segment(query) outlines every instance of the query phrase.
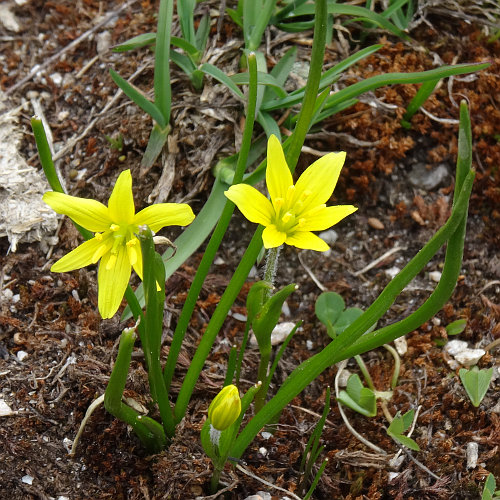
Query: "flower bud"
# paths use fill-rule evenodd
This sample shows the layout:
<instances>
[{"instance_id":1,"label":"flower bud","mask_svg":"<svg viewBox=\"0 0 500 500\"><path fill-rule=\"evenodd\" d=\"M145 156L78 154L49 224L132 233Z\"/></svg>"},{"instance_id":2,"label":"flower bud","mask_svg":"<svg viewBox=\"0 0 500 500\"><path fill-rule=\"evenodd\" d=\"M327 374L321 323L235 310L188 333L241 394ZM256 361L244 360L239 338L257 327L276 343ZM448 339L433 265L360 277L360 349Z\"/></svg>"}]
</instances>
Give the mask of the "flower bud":
<instances>
[{"instance_id":1,"label":"flower bud","mask_svg":"<svg viewBox=\"0 0 500 500\"><path fill-rule=\"evenodd\" d=\"M208 417L213 427L214 428L220 431L224 431L236 421L241 412L241 402L238 390L235 385L228 385L222 389L212 402L208 410Z\"/></svg>"}]
</instances>

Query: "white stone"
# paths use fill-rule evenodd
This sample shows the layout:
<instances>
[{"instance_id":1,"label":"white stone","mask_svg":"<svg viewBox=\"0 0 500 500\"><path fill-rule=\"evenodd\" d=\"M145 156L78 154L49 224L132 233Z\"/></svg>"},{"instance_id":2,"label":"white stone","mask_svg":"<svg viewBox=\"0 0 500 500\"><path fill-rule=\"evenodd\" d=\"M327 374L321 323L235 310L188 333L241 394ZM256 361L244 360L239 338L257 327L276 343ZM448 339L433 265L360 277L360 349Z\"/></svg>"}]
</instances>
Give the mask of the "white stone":
<instances>
[{"instance_id":1,"label":"white stone","mask_svg":"<svg viewBox=\"0 0 500 500\"><path fill-rule=\"evenodd\" d=\"M442 274L441 272L437 271L433 271L429 273L429 277L431 280L435 282L439 282L441 278Z\"/></svg>"},{"instance_id":2,"label":"white stone","mask_svg":"<svg viewBox=\"0 0 500 500\"><path fill-rule=\"evenodd\" d=\"M267 440L271 438L272 437L272 433L264 431L260 433L262 434L261 435L263 439Z\"/></svg>"},{"instance_id":3,"label":"white stone","mask_svg":"<svg viewBox=\"0 0 500 500\"><path fill-rule=\"evenodd\" d=\"M332 245L336 242L338 238L338 234L335 230L331 229L319 233L319 237L324 240L327 244Z\"/></svg>"},{"instance_id":4,"label":"white stone","mask_svg":"<svg viewBox=\"0 0 500 500\"><path fill-rule=\"evenodd\" d=\"M214 260L214 264L217 265L221 265L225 264L225 261L219 256Z\"/></svg>"},{"instance_id":5,"label":"white stone","mask_svg":"<svg viewBox=\"0 0 500 500\"><path fill-rule=\"evenodd\" d=\"M62 84L63 80L63 78L61 74L57 72L56 72L49 76L55 85L59 86Z\"/></svg>"},{"instance_id":6,"label":"white stone","mask_svg":"<svg viewBox=\"0 0 500 500\"><path fill-rule=\"evenodd\" d=\"M271 334L271 345L274 346L278 345L284 342L295 326L295 323L291 322L284 322L282 323L278 323L273 330ZM250 338L250 345L257 347L258 343L254 333L253 332Z\"/></svg>"},{"instance_id":7,"label":"white stone","mask_svg":"<svg viewBox=\"0 0 500 500\"><path fill-rule=\"evenodd\" d=\"M0 399L0 417L13 415L15 413L3 399Z\"/></svg>"},{"instance_id":8,"label":"white stone","mask_svg":"<svg viewBox=\"0 0 500 500\"><path fill-rule=\"evenodd\" d=\"M402 356L406 353L408 348L406 338L403 336L394 340L394 342L396 350L400 356Z\"/></svg>"},{"instance_id":9,"label":"white stone","mask_svg":"<svg viewBox=\"0 0 500 500\"><path fill-rule=\"evenodd\" d=\"M349 377L353 374L348 370L344 369L341 373L338 380L339 387L344 388L347 386L348 381Z\"/></svg>"},{"instance_id":10,"label":"white stone","mask_svg":"<svg viewBox=\"0 0 500 500\"><path fill-rule=\"evenodd\" d=\"M264 447L260 447L259 449L259 453L264 457L266 457L268 453L268 450Z\"/></svg>"},{"instance_id":11,"label":"white stone","mask_svg":"<svg viewBox=\"0 0 500 500\"><path fill-rule=\"evenodd\" d=\"M312 341L308 339L307 341L306 339L306 346L309 351L311 351L313 349L314 345Z\"/></svg>"},{"instance_id":12,"label":"white stone","mask_svg":"<svg viewBox=\"0 0 500 500\"><path fill-rule=\"evenodd\" d=\"M447 343L444 347L444 351L451 355L452 356L454 356L460 352L468 348L468 346L467 342L460 340L452 340Z\"/></svg>"},{"instance_id":13,"label":"white stone","mask_svg":"<svg viewBox=\"0 0 500 500\"><path fill-rule=\"evenodd\" d=\"M34 477L33 479L33 477L29 475L26 475L21 478L23 479L21 479L24 484L32 485Z\"/></svg>"},{"instance_id":14,"label":"white stone","mask_svg":"<svg viewBox=\"0 0 500 500\"><path fill-rule=\"evenodd\" d=\"M108 50L111 44L111 35L109 31L105 31L100 33L96 36L97 43L96 46L97 53L100 54Z\"/></svg>"},{"instance_id":15,"label":"white stone","mask_svg":"<svg viewBox=\"0 0 500 500\"><path fill-rule=\"evenodd\" d=\"M454 356L456 361L462 365L468 367L476 365L480 359L484 356L486 352L482 349L466 349Z\"/></svg>"},{"instance_id":16,"label":"white stone","mask_svg":"<svg viewBox=\"0 0 500 500\"><path fill-rule=\"evenodd\" d=\"M385 270L385 273L388 278L393 279L398 275L401 269L399 267L395 266Z\"/></svg>"},{"instance_id":17,"label":"white stone","mask_svg":"<svg viewBox=\"0 0 500 500\"><path fill-rule=\"evenodd\" d=\"M236 312L234 312L233 314L232 312L232 317L238 321L242 322L246 322L247 320L247 316L244 315Z\"/></svg>"},{"instance_id":18,"label":"white stone","mask_svg":"<svg viewBox=\"0 0 500 500\"><path fill-rule=\"evenodd\" d=\"M472 441L467 443L466 449L467 465L467 469L472 469L476 468L479 454L478 451L478 443Z\"/></svg>"},{"instance_id":19,"label":"white stone","mask_svg":"<svg viewBox=\"0 0 500 500\"><path fill-rule=\"evenodd\" d=\"M28 357L28 353L22 350L21 350L17 352L16 356L18 360L22 362L22 361Z\"/></svg>"}]
</instances>

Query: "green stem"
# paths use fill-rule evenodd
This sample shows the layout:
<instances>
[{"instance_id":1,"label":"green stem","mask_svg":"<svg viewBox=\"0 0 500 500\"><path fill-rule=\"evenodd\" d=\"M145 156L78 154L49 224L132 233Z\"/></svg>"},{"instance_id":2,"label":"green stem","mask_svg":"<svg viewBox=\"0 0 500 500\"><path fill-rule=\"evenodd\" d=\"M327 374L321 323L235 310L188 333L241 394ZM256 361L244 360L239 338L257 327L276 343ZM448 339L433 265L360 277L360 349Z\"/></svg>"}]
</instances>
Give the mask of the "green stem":
<instances>
[{"instance_id":1,"label":"green stem","mask_svg":"<svg viewBox=\"0 0 500 500\"><path fill-rule=\"evenodd\" d=\"M394 367L393 374L391 380L391 390L394 390L397 385L401 364L400 356L394 348L388 344L384 344L383 346L392 356L394 360Z\"/></svg>"},{"instance_id":2,"label":"green stem","mask_svg":"<svg viewBox=\"0 0 500 500\"><path fill-rule=\"evenodd\" d=\"M274 280L276 275L277 267L278 260L281 247L277 247L273 248L270 248L267 253L267 258L264 276L264 281L268 282L273 288L274 284ZM269 297L272 293L272 288L267 289L264 297L264 302L266 302Z\"/></svg>"},{"instance_id":3,"label":"green stem","mask_svg":"<svg viewBox=\"0 0 500 500\"><path fill-rule=\"evenodd\" d=\"M375 391L375 389L372 378L371 377L365 363L359 355L357 355L353 357L356 361L362 373L369 388L373 391Z\"/></svg>"},{"instance_id":4,"label":"green stem","mask_svg":"<svg viewBox=\"0 0 500 500\"><path fill-rule=\"evenodd\" d=\"M307 81L303 100L296 127L293 132L291 145L286 156L289 167L293 174L296 164L300 155L306 135L310 127L313 116L321 78L326 41L327 25L327 0L316 0L315 5L315 20L313 44L311 54L309 75Z\"/></svg>"},{"instance_id":5,"label":"green stem","mask_svg":"<svg viewBox=\"0 0 500 500\"><path fill-rule=\"evenodd\" d=\"M252 266L257 258L260 251L262 239L262 232L263 228L260 227L255 233L227 288L226 288L202 338L188 370L178 396L175 408L175 416L177 423L182 419L186 411L194 387L215 339L226 318L230 308L234 302L244 283Z\"/></svg>"},{"instance_id":6,"label":"green stem","mask_svg":"<svg viewBox=\"0 0 500 500\"><path fill-rule=\"evenodd\" d=\"M166 435L171 438L175 432L175 425L167 391L164 382L160 359L163 324L163 308L165 299L164 278L165 271L161 257L155 251L151 229L147 228L141 228L138 237L140 241L143 260L143 277L145 293L146 306L145 323L143 339L143 347L148 369L148 375L152 397L158 406ZM156 290L159 283L160 291Z\"/></svg>"},{"instance_id":7,"label":"green stem","mask_svg":"<svg viewBox=\"0 0 500 500\"><path fill-rule=\"evenodd\" d=\"M225 234L234 210L235 205L228 200L224 208L220 219L208 244L198 268L181 313L174 333L164 372L165 385L169 391L177 360L186 332L200 292L216 253ZM257 93L257 75L255 55L249 54L248 56L250 79L247 115L241 148L235 172L234 183L240 183L243 177L251 144L254 122L256 97ZM201 371L202 366L198 369Z\"/></svg>"},{"instance_id":8,"label":"green stem","mask_svg":"<svg viewBox=\"0 0 500 500\"><path fill-rule=\"evenodd\" d=\"M267 393L269 385L268 374L268 370L270 361L271 353L271 344L269 341L269 346L266 346L266 348L260 351L260 360L258 370L257 381L263 382L261 386L255 397L254 403L255 405L255 412L257 412L264 406Z\"/></svg>"}]
</instances>

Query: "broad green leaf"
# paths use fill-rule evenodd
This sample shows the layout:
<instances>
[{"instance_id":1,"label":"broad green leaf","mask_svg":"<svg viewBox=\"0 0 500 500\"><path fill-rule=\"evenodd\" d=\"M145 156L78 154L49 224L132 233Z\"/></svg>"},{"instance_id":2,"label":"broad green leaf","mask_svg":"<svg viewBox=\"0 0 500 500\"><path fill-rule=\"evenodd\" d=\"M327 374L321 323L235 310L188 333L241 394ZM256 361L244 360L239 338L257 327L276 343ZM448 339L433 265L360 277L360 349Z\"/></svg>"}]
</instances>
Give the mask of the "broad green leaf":
<instances>
[{"instance_id":1,"label":"broad green leaf","mask_svg":"<svg viewBox=\"0 0 500 500\"><path fill-rule=\"evenodd\" d=\"M413 439L403 435L391 435L393 438L404 446L415 451L420 451L420 447L419 446Z\"/></svg>"},{"instance_id":2,"label":"broad green leaf","mask_svg":"<svg viewBox=\"0 0 500 500\"><path fill-rule=\"evenodd\" d=\"M487 478L485 482L482 494L481 500L493 500L495 493L496 485L496 481L494 475L490 473Z\"/></svg>"},{"instance_id":3,"label":"broad green leaf","mask_svg":"<svg viewBox=\"0 0 500 500\"><path fill-rule=\"evenodd\" d=\"M341 312L340 316L338 317L333 326L335 331L336 335L339 335L359 317L363 314L363 309L352 307L354 308L348 308Z\"/></svg>"},{"instance_id":4,"label":"broad green leaf","mask_svg":"<svg viewBox=\"0 0 500 500\"><path fill-rule=\"evenodd\" d=\"M461 319L453 322L449 324L445 327L447 335L451 336L460 334L461 333L465 330L467 322L465 319Z\"/></svg>"},{"instance_id":5,"label":"broad green leaf","mask_svg":"<svg viewBox=\"0 0 500 500\"><path fill-rule=\"evenodd\" d=\"M342 312L345 308L345 303L342 297L338 294L334 292L322 292L316 301L315 306L315 313L318 318L324 325L329 326L327 324L334 325Z\"/></svg>"}]
</instances>

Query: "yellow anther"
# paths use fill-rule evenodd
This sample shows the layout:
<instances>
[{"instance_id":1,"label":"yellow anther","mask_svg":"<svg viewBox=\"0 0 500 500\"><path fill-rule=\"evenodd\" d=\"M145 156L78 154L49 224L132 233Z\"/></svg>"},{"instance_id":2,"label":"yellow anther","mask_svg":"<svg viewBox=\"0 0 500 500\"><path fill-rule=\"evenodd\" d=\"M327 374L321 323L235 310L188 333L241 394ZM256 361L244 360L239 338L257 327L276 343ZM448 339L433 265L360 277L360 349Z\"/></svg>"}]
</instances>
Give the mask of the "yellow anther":
<instances>
[{"instance_id":1,"label":"yellow anther","mask_svg":"<svg viewBox=\"0 0 500 500\"><path fill-rule=\"evenodd\" d=\"M102 241L103 237L102 238L102 233L95 233L94 237L98 242Z\"/></svg>"},{"instance_id":2,"label":"yellow anther","mask_svg":"<svg viewBox=\"0 0 500 500\"><path fill-rule=\"evenodd\" d=\"M286 196L286 200L291 200L295 192L295 187L296 186L292 185L290 187L289 185Z\"/></svg>"},{"instance_id":3,"label":"yellow anther","mask_svg":"<svg viewBox=\"0 0 500 500\"><path fill-rule=\"evenodd\" d=\"M110 270L113 269L116 263L117 257L115 253L111 254L109 259L106 265L106 270Z\"/></svg>"},{"instance_id":4,"label":"yellow anther","mask_svg":"<svg viewBox=\"0 0 500 500\"><path fill-rule=\"evenodd\" d=\"M275 198L274 201L275 208L278 210L283 206L285 200L283 198L279 197L277 198Z\"/></svg>"},{"instance_id":5,"label":"yellow anther","mask_svg":"<svg viewBox=\"0 0 500 500\"><path fill-rule=\"evenodd\" d=\"M135 246L138 240L136 239L138 238L133 238L131 239L126 242L126 246L130 248L131 247Z\"/></svg>"},{"instance_id":6,"label":"yellow anther","mask_svg":"<svg viewBox=\"0 0 500 500\"><path fill-rule=\"evenodd\" d=\"M305 190L304 190L301 196L301 200L303 201L304 200L312 194L312 191L307 189Z\"/></svg>"},{"instance_id":7,"label":"yellow anther","mask_svg":"<svg viewBox=\"0 0 500 500\"><path fill-rule=\"evenodd\" d=\"M282 222L285 224L290 221L290 220L293 216L294 215L290 212L286 212L282 217Z\"/></svg>"},{"instance_id":8,"label":"yellow anther","mask_svg":"<svg viewBox=\"0 0 500 500\"><path fill-rule=\"evenodd\" d=\"M116 224L114 224L114 223L110 225L110 230L114 232L118 231L120 228L120 226Z\"/></svg>"}]
</instances>

